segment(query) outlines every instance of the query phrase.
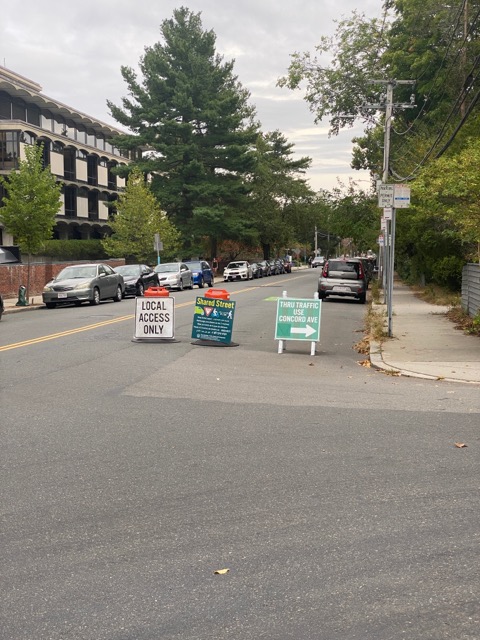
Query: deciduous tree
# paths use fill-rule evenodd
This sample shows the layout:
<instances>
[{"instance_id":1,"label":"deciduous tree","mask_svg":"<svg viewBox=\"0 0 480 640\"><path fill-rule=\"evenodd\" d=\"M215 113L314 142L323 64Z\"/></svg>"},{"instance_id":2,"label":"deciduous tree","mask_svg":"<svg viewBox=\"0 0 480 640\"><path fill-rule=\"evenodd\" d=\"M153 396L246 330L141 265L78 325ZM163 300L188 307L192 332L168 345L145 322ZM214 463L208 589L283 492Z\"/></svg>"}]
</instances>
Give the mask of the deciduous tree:
<instances>
[{"instance_id":1,"label":"deciduous tree","mask_svg":"<svg viewBox=\"0 0 480 640\"><path fill-rule=\"evenodd\" d=\"M128 177L125 192L120 195L116 205L117 212L111 223L113 234L102 241L103 247L110 256L121 256L142 263L148 263L152 261L155 232L159 234L164 247L163 251L167 257L173 257L180 248L180 234L166 216L145 180L144 176L138 168L134 168Z\"/></svg>"},{"instance_id":2,"label":"deciduous tree","mask_svg":"<svg viewBox=\"0 0 480 640\"><path fill-rule=\"evenodd\" d=\"M61 188L52 174L49 167L44 167L42 161L42 146L25 145L25 159L20 161L18 171L10 173L8 177L0 177L0 181L5 186L7 194L4 199L4 205L0 210L0 217L6 229L12 234L22 250L28 254L27 285L27 296L29 288L31 255L39 251L43 242L51 238L55 222L55 218L61 207L60 193Z\"/></svg>"}]
</instances>

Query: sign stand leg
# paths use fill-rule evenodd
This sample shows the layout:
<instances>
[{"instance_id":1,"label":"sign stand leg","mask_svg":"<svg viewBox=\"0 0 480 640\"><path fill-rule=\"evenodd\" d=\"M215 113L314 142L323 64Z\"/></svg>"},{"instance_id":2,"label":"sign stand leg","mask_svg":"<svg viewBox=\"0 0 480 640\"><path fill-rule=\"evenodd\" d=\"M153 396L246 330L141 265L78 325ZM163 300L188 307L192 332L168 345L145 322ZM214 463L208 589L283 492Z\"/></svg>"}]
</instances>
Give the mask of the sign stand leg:
<instances>
[{"instance_id":1,"label":"sign stand leg","mask_svg":"<svg viewBox=\"0 0 480 640\"><path fill-rule=\"evenodd\" d=\"M284 342L283 340L279 340L278 345L278 354L282 354L283 352L283 348Z\"/></svg>"},{"instance_id":2,"label":"sign stand leg","mask_svg":"<svg viewBox=\"0 0 480 640\"><path fill-rule=\"evenodd\" d=\"M316 347L316 343L312 341L311 344L311 349L310 354L311 356L315 356Z\"/></svg>"}]
</instances>

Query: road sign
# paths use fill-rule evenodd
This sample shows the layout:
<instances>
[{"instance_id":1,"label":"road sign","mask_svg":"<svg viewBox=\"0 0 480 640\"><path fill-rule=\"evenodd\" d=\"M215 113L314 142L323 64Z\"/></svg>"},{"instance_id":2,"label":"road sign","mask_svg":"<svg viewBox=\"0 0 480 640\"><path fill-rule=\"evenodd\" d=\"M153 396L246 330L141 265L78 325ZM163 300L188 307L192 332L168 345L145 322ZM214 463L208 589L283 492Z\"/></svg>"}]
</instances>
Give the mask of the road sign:
<instances>
[{"instance_id":1,"label":"road sign","mask_svg":"<svg viewBox=\"0 0 480 640\"><path fill-rule=\"evenodd\" d=\"M235 308L236 303L230 300L215 298L208 298L200 296L196 298L192 330L192 338L198 340L203 340L229 344L231 341Z\"/></svg>"},{"instance_id":2,"label":"road sign","mask_svg":"<svg viewBox=\"0 0 480 640\"><path fill-rule=\"evenodd\" d=\"M321 300L315 299L305 299L279 298L277 302L277 311L275 335L275 340L304 340L314 342L320 341Z\"/></svg>"},{"instance_id":3,"label":"road sign","mask_svg":"<svg viewBox=\"0 0 480 640\"><path fill-rule=\"evenodd\" d=\"M163 251L163 243L160 239L160 237L158 233L155 233L154 238L154 250L158 252L159 251Z\"/></svg>"},{"instance_id":4,"label":"road sign","mask_svg":"<svg viewBox=\"0 0 480 640\"><path fill-rule=\"evenodd\" d=\"M174 298L168 297L136 297L135 330L134 339L141 340L153 340L174 339Z\"/></svg>"},{"instance_id":5,"label":"road sign","mask_svg":"<svg viewBox=\"0 0 480 640\"><path fill-rule=\"evenodd\" d=\"M383 218L386 220L392 220L393 211L391 207L387 207L383 209L384 213Z\"/></svg>"},{"instance_id":6,"label":"road sign","mask_svg":"<svg viewBox=\"0 0 480 640\"><path fill-rule=\"evenodd\" d=\"M395 186L394 201L394 205L393 203L394 208L410 208L410 187L406 185L402 184L396 184Z\"/></svg>"},{"instance_id":7,"label":"road sign","mask_svg":"<svg viewBox=\"0 0 480 640\"><path fill-rule=\"evenodd\" d=\"M395 184L380 184L378 192L378 205L380 208L393 207Z\"/></svg>"}]
</instances>

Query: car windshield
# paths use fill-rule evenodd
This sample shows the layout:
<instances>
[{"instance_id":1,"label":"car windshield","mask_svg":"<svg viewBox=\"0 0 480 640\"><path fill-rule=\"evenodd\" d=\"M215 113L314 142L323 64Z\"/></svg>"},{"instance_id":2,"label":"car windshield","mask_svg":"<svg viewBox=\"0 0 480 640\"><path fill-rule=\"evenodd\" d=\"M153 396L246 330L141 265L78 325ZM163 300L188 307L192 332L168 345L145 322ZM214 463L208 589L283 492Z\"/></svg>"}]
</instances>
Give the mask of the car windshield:
<instances>
[{"instance_id":1,"label":"car windshield","mask_svg":"<svg viewBox=\"0 0 480 640\"><path fill-rule=\"evenodd\" d=\"M140 272L140 266L138 265L123 265L125 266L120 266L115 268L114 271L122 275L123 276L138 276Z\"/></svg>"},{"instance_id":2,"label":"car windshield","mask_svg":"<svg viewBox=\"0 0 480 640\"><path fill-rule=\"evenodd\" d=\"M165 264L156 265L155 270L158 273L179 272L180 268L180 264L178 263L167 263Z\"/></svg>"},{"instance_id":3,"label":"car windshield","mask_svg":"<svg viewBox=\"0 0 480 640\"><path fill-rule=\"evenodd\" d=\"M71 266L64 269L56 276L55 280L63 280L77 278L95 278L97 274L97 266Z\"/></svg>"},{"instance_id":4,"label":"car windshield","mask_svg":"<svg viewBox=\"0 0 480 640\"><path fill-rule=\"evenodd\" d=\"M192 262L188 261L190 262L186 262L186 265L192 270L202 270L202 266L200 262Z\"/></svg>"},{"instance_id":5,"label":"car windshield","mask_svg":"<svg viewBox=\"0 0 480 640\"><path fill-rule=\"evenodd\" d=\"M242 268L246 266L245 262L232 262L228 264L227 268Z\"/></svg>"}]
</instances>

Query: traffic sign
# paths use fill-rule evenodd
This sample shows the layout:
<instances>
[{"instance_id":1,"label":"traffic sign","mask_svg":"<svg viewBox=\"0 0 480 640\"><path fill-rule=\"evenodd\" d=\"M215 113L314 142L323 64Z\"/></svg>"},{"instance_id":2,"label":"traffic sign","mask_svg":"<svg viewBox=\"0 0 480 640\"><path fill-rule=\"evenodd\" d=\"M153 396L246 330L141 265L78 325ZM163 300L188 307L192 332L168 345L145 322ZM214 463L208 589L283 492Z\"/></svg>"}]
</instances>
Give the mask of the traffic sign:
<instances>
[{"instance_id":1,"label":"traffic sign","mask_svg":"<svg viewBox=\"0 0 480 640\"><path fill-rule=\"evenodd\" d=\"M227 344L232 342L231 341L235 308L236 302L225 299L209 298L200 296L196 298L192 330L192 338L198 340L210 341Z\"/></svg>"},{"instance_id":2,"label":"traffic sign","mask_svg":"<svg viewBox=\"0 0 480 640\"><path fill-rule=\"evenodd\" d=\"M380 184L378 192L378 206L381 208L392 207L394 200L394 194L395 184Z\"/></svg>"},{"instance_id":3,"label":"traffic sign","mask_svg":"<svg viewBox=\"0 0 480 640\"><path fill-rule=\"evenodd\" d=\"M394 198L394 202L393 206L396 208L410 208L410 187L406 185L402 184L396 184L395 187Z\"/></svg>"},{"instance_id":4,"label":"traffic sign","mask_svg":"<svg viewBox=\"0 0 480 640\"><path fill-rule=\"evenodd\" d=\"M275 336L275 340L301 340L315 342L320 341L321 300L317 299L307 299L279 298L277 301L277 310Z\"/></svg>"},{"instance_id":5,"label":"traffic sign","mask_svg":"<svg viewBox=\"0 0 480 640\"><path fill-rule=\"evenodd\" d=\"M134 339L155 341L174 338L174 298L168 297L136 297L135 325L135 330Z\"/></svg>"}]
</instances>

